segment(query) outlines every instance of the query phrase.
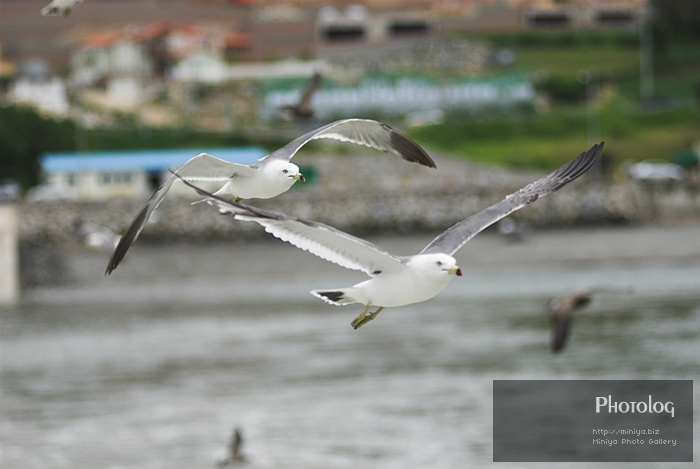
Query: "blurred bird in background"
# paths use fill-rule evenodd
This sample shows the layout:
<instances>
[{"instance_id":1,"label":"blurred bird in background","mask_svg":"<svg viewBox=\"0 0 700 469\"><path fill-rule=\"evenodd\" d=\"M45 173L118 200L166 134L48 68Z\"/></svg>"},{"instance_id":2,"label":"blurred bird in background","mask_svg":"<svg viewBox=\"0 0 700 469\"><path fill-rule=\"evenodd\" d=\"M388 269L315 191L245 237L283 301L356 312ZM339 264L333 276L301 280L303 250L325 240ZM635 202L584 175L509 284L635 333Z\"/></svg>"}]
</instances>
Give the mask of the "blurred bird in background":
<instances>
[{"instance_id":1,"label":"blurred bird in background","mask_svg":"<svg viewBox=\"0 0 700 469\"><path fill-rule=\"evenodd\" d=\"M546 305L552 329L551 342L550 350L554 353L558 353L562 351L567 343L572 325L573 317L574 312L582 309L591 303L594 295L605 293L622 294L629 293L633 293L634 289L630 287L625 290L601 287L597 287L573 293L569 295L549 300Z\"/></svg>"},{"instance_id":2,"label":"blurred bird in background","mask_svg":"<svg viewBox=\"0 0 700 469\"><path fill-rule=\"evenodd\" d=\"M293 105L289 105L282 107L284 117L289 120L306 120L314 117L314 110L311 104L311 100L314 94L322 85L322 75L316 71L307 84L303 92L301 97L297 103Z\"/></svg>"},{"instance_id":3,"label":"blurred bird in background","mask_svg":"<svg viewBox=\"0 0 700 469\"><path fill-rule=\"evenodd\" d=\"M52 16L68 16L75 7L83 3L83 0L52 0L47 6L42 9L42 15L47 17Z\"/></svg>"},{"instance_id":4,"label":"blurred bird in background","mask_svg":"<svg viewBox=\"0 0 700 469\"><path fill-rule=\"evenodd\" d=\"M239 428L234 428L229 445L228 450L228 454L226 458L218 462L218 466L222 467L230 464L241 463L246 462L246 459L241 450L242 442L243 444L242 430Z\"/></svg>"}]
</instances>

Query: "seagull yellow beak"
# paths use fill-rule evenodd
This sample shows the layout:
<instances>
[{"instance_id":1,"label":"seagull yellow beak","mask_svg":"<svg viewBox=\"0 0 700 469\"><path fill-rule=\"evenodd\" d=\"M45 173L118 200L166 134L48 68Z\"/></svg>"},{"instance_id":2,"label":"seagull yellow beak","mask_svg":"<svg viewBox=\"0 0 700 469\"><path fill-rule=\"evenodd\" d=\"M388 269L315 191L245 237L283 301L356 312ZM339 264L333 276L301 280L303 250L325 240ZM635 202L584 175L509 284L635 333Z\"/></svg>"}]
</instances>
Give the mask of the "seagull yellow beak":
<instances>
[{"instance_id":1,"label":"seagull yellow beak","mask_svg":"<svg viewBox=\"0 0 700 469\"><path fill-rule=\"evenodd\" d=\"M458 276L462 276L462 272L460 268L457 266L455 266L451 268L446 271L450 274L452 274Z\"/></svg>"},{"instance_id":2,"label":"seagull yellow beak","mask_svg":"<svg viewBox=\"0 0 700 469\"><path fill-rule=\"evenodd\" d=\"M304 176L300 173L298 173L291 177L293 177L293 179L302 181L303 182L307 181L306 180Z\"/></svg>"}]
</instances>

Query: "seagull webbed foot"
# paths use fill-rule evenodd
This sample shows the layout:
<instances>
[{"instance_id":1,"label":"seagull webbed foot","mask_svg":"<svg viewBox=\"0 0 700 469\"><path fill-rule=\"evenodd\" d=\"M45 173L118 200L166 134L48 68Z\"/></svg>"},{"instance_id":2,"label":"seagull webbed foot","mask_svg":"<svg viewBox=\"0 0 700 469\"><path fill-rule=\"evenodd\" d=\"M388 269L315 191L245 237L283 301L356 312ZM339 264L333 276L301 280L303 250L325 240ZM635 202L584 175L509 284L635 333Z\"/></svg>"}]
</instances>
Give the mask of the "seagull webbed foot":
<instances>
[{"instance_id":1,"label":"seagull webbed foot","mask_svg":"<svg viewBox=\"0 0 700 469\"><path fill-rule=\"evenodd\" d=\"M361 314L351 322L352 328L357 329L368 322L376 318L376 317L383 309L383 307L378 308L374 313L369 313L370 305L371 304L367 304L367 305Z\"/></svg>"}]
</instances>

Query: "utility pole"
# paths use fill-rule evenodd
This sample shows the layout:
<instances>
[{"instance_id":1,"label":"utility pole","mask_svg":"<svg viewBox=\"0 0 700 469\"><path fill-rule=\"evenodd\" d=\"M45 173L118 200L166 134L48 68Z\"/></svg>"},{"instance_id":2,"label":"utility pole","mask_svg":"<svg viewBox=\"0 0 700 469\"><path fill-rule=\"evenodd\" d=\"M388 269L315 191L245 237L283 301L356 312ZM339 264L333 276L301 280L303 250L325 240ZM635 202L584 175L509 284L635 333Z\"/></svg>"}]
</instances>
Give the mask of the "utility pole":
<instances>
[{"instance_id":1,"label":"utility pole","mask_svg":"<svg viewBox=\"0 0 700 469\"><path fill-rule=\"evenodd\" d=\"M650 101L654 96L653 69L653 38L651 13L646 9L641 15L640 26L640 97L643 103Z\"/></svg>"},{"instance_id":2,"label":"utility pole","mask_svg":"<svg viewBox=\"0 0 700 469\"><path fill-rule=\"evenodd\" d=\"M15 201L10 201L6 202L0 202L0 306L15 303L19 300L20 288L19 279L18 238L18 226L19 222L18 205Z\"/></svg>"}]
</instances>

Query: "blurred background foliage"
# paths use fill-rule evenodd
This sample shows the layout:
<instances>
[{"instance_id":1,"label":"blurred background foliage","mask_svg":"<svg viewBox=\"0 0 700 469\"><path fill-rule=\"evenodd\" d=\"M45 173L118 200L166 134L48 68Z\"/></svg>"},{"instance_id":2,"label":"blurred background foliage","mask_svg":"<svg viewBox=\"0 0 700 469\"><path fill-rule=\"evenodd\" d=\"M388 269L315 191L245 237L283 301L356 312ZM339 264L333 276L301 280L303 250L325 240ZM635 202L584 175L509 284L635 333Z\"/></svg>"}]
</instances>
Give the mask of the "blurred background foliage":
<instances>
[{"instance_id":1,"label":"blurred background foliage","mask_svg":"<svg viewBox=\"0 0 700 469\"><path fill-rule=\"evenodd\" d=\"M237 133L202 132L188 128L141 128L135 125L124 124L120 126L108 128L89 128L78 127L73 120L59 120L39 113L31 107L13 106L0 106L0 176L14 179L25 188L38 184L40 180L40 172L39 160L42 153L49 152L91 151L184 148L193 148L193 156L203 148L240 146L253 144L251 139ZM256 140L254 144L273 147L281 142L274 141L263 143Z\"/></svg>"},{"instance_id":2,"label":"blurred background foliage","mask_svg":"<svg viewBox=\"0 0 700 469\"><path fill-rule=\"evenodd\" d=\"M535 116L485 120L475 119L471 122L457 122L419 128L409 132L417 140L433 148L438 147L454 155L467 155L471 158L485 163L517 168L529 168L547 170L555 168L569 160L588 146L587 123L588 117L585 108L569 108ZM653 158L669 159L677 152L688 148L700 135L700 110L695 108L670 111L660 111L648 112L636 109L622 109L610 106L601 110L599 116L600 134L606 142L606 154L617 162L627 159L637 161Z\"/></svg>"},{"instance_id":3,"label":"blurred background foliage","mask_svg":"<svg viewBox=\"0 0 700 469\"><path fill-rule=\"evenodd\" d=\"M26 188L39 182L39 156L45 151L69 151L75 149L74 124L70 121L53 119L41 115L31 108L12 106L0 106L0 179L11 178Z\"/></svg>"},{"instance_id":4,"label":"blurred background foliage","mask_svg":"<svg viewBox=\"0 0 700 469\"><path fill-rule=\"evenodd\" d=\"M498 48L510 48L516 59L511 68L528 72L542 103L529 107L471 114L449 114L444 123L407 129L408 134L432 150L506 167L552 169L588 147L594 137L606 140L606 153L616 162L654 158L669 159L676 153L689 150L700 135L700 0L653 0L654 17L651 24L653 43L653 100L640 98L640 60L644 53L639 31L570 31L463 34L464 38L487 42ZM237 133L201 132L186 127L167 129L142 128L132 119L123 119L118 126L110 128L77 128L73 122L45 117L28 108L0 105L0 178L11 177L27 187L40 182L38 159L46 151L88 151L151 148L193 148L193 153L202 148L263 143L270 150L289 140L279 135L269 136L273 141L260 142L260 138ZM595 103L589 102L590 92L581 74L586 71L596 77ZM595 121L596 132L590 133L591 118ZM319 147L310 146L308 151L319 151ZM389 122L400 127L401 122Z\"/></svg>"}]
</instances>

